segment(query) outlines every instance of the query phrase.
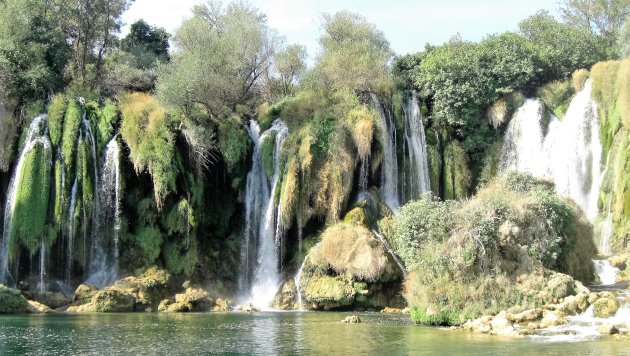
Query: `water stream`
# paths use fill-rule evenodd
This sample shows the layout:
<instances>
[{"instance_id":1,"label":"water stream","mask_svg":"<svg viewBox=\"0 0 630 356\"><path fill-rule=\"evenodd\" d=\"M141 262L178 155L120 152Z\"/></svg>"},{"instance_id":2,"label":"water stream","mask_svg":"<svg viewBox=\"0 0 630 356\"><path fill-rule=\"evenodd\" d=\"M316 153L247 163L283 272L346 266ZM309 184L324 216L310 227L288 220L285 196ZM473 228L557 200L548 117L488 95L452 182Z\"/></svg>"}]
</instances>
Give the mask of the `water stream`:
<instances>
[{"instance_id":1,"label":"water stream","mask_svg":"<svg viewBox=\"0 0 630 356\"><path fill-rule=\"evenodd\" d=\"M280 284L279 263L279 250L282 238L283 230L280 219L280 206L276 206L274 199L281 174L280 157L283 144L288 132L288 128L281 120L276 120L268 130L261 134L258 124L254 121L250 122L249 133L254 143L254 152L252 158L252 167L247 177L245 204L246 211L245 216L246 224L241 259L241 274L239 280L242 298L261 308L268 308L276 293ZM264 171L262 152L263 143L271 137L275 137L275 146L273 154L273 176L269 179Z\"/></svg>"}]
</instances>

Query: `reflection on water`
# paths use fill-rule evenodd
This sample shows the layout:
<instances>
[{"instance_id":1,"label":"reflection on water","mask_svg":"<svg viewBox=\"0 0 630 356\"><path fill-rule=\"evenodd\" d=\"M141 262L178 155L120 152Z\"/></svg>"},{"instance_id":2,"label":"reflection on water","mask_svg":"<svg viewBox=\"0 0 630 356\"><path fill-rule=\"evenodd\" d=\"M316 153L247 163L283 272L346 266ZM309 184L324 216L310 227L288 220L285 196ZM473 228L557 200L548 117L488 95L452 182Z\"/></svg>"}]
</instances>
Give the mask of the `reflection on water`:
<instances>
[{"instance_id":1,"label":"reflection on water","mask_svg":"<svg viewBox=\"0 0 630 356\"><path fill-rule=\"evenodd\" d=\"M331 355L344 354L458 354L479 355L513 353L524 354L608 354L630 354L630 343L609 338L577 343L545 343L530 339L513 339L413 326L407 317L369 313L359 314L364 322L360 324L341 324L346 313L327 313L305 312L277 313L268 312L256 314L235 313L195 314L122 314L30 316L0 316L0 354L30 354L34 355L77 354L105 355L116 354L172 354L237 353L266 355L303 353Z\"/></svg>"}]
</instances>

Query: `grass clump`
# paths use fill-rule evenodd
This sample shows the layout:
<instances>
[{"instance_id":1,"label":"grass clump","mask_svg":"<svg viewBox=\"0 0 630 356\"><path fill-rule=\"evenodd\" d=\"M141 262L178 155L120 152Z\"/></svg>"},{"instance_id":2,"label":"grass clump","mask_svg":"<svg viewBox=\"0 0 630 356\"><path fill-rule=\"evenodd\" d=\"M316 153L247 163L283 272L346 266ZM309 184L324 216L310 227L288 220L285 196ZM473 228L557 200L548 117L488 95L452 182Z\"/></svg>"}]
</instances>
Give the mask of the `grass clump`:
<instances>
[{"instance_id":1,"label":"grass clump","mask_svg":"<svg viewBox=\"0 0 630 356\"><path fill-rule=\"evenodd\" d=\"M537 92L537 96L550 111L554 112L555 115L560 118L564 116L569 106L571 97L575 94L574 84L570 80L564 81L560 80L549 83L539 88Z\"/></svg>"},{"instance_id":2,"label":"grass clump","mask_svg":"<svg viewBox=\"0 0 630 356\"><path fill-rule=\"evenodd\" d=\"M121 99L122 124L120 132L130 151L130 157L135 169L138 174L147 169L153 180L154 195L158 210L162 208L166 195L171 191L175 191L176 166L173 162L174 156L174 136L171 130L169 118L164 110L153 96L143 93L133 93L124 95Z\"/></svg>"},{"instance_id":3,"label":"grass clump","mask_svg":"<svg viewBox=\"0 0 630 356\"><path fill-rule=\"evenodd\" d=\"M53 145L57 146L61 143L63 126L64 118L68 104L68 98L64 95L57 95L52 98L48 108L48 116L49 134Z\"/></svg>"}]
</instances>

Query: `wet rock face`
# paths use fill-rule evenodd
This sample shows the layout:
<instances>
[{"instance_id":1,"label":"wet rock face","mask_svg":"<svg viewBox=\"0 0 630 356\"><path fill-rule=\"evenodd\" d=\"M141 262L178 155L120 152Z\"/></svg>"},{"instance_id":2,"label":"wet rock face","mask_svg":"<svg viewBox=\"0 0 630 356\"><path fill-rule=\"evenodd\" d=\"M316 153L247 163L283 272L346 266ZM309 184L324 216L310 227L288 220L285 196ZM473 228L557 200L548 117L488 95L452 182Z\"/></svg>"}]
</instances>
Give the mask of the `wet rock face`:
<instances>
[{"instance_id":1,"label":"wet rock face","mask_svg":"<svg viewBox=\"0 0 630 356\"><path fill-rule=\"evenodd\" d=\"M617 311L620 307L620 304L618 300L614 298L600 298L593 304L594 308L594 316L601 318L606 318L614 316Z\"/></svg>"},{"instance_id":2,"label":"wet rock face","mask_svg":"<svg viewBox=\"0 0 630 356\"><path fill-rule=\"evenodd\" d=\"M32 300L54 309L57 309L66 306L70 305L72 303L72 299L68 297L61 293L53 292L29 292L25 294L29 300Z\"/></svg>"}]
</instances>

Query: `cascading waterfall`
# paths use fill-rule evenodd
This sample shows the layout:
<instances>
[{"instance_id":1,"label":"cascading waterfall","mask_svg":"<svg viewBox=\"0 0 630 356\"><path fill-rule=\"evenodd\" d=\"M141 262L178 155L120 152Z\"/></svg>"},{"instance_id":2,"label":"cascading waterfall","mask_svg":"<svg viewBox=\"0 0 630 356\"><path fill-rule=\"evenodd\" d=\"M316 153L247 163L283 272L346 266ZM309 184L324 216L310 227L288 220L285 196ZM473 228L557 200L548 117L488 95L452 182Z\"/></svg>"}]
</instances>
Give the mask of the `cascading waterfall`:
<instances>
[{"instance_id":1,"label":"cascading waterfall","mask_svg":"<svg viewBox=\"0 0 630 356\"><path fill-rule=\"evenodd\" d=\"M402 262L399 258L394 252L387 240L379 231L375 230L373 230L374 235L380 240L387 252L394 260L394 261L399 268L403 275L403 277L407 277L407 272Z\"/></svg>"},{"instance_id":2,"label":"cascading waterfall","mask_svg":"<svg viewBox=\"0 0 630 356\"><path fill-rule=\"evenodd\" d=\"M9 248L12 226L13 215L15 210L18 186L22 178L24 160L27 153L34 149L37 145L41 145L46 151L51 152L51 144L48 136L47 115L39 115L31 123L24 141L23 148L21 152L7 191L7 196L4 214L4 221L2 239L2 245L0 248L0 284L7 284L10 282L15 282L15 276L11 276L10 270L11 268L9 261ZM49 165L53 161L49 159Z\"/></svg>"},{"instance_id":3,"label":"cascading waterfall","mask_svg":"<svg viewBox=\"0 0 630 356\"><path fill-rule=\"evenodd\" d=\"M384 106L376 95L372 94L372 100L378 112L383 136L382 140L383 144L383 160L381 172L381 195L384 202L394 211L398 209L400 205L398 194L398 168L396 148L397 147L396 138L396 131L393 116L390 110Z\"/></svg>"},{"instance_id":4,"label":"cascading waterfall","mask_svg":"<svg viewBox=\"0 0 630 356\"><path fill-rule=\"evenodd\" d=\"M91 244L91 254L89 266L89 277L86 282L101 288L115 281L117 277L118 261L118 242L120 227L120 191L121 187L120 174L120 148L116 135L107 145L101 173L100 186L96 207L94 228Z\"/></svg>"},{"instance_id":5,"label":"cascading waterfall","mask_svg":"<svg viewBox=\"0 0 630 356\"><path fill-rule=\"evenodd\" d=\"M302 263L294 279L296 290L298 305L298 310L302 310L304 309L302 296L300 284L304 266L305 266L308 256L307 256Z\"/></svg>"},{"instance_id":6,"label":"cascading waterfall","mask_svg":"<svg viewBox=\"0 0 630 356\"><path fill-rule=\"evenodd\" d=\"M572 100L565 116L562 120L552 117L546 130L544 110L541 103L536 100L527 100L519 110L508 126L502 151L500 170L504 172L512 170L528 172L537 177L548 176L554 179L557 194L570 196L582 209L591 221L597 216L597 200L599 193L602 147L599 135L599 124L597 118L597 106L590 96L591 84L590 80L585 83L585 87Z\"/></svg>"},{"instance_id":7,"label":"cascading waterfall","mask_svg":"<svg viewBox=\"0 0 630 356\"><path fill-rule=\"evenodd\" d=\"M606 171L601 171L602 144L599 136L600 130L597 115L597 106L591 97L591 82L589 79L582 90L572 100L565 116L562 120L552 116L545 134L544 126L544 111L541 103L536 100L528 100L518 111L508 127L502 152L500 169L504 172L511 170L528 172L536 176L548 176L554 179L556 193L571 197L582 209L591 222L595 222L598 212L597 202L602 181ZM594 265L603 284L614 284L616 272L607 260L594 260ZM601 255L610 255L610 236L612 232L612 221L609 214L601 227L599 249Z\"/></svg>"},{"instance_id":8,"label":"cascading waterfall","mask_svg":"<svg viewBox=\"0 0 630 356\"><path fill-rule=\"evenodd\" d=\"M75 225L75 217L77 201L78 185L78 180L79 179L75 178L71 191L71 197L68 215L67 228L68 226L67 239L67 249L66 272L65 277L67 282L71 282L74 256Z\"/></svg>"},{"instance_id":9,"label":"cascading waterfall","mask_svg":"<svg viewBox=\"0 0 630 356\"><path fill-rule=\"evenodd\" d=\"M419 198L423 194L431 189L429 174L427 148L424 127L422 120L420 108L416 92L412 91L406 96L403 108L405 126L404 131L405 169L403 170L402 195L404 201L408 201Z\"/></svg>"},{"instance_id":10,"label":"cascading waterfall","mask_svg":"<svg viewBox=\"0 0 630 356\"><path fill-rule=\"evenodd\" d=\"M254 143L254 150L251 170L248 174L247 180L245 206L246 210L246 223L244 241L242 248L240 286L243 297L258 306L265 308L269 306L277 291L280 282L279 269L279 242L282 238L283 229L280 219L280 206L276 207L274 203L274 197L280 177L280 155L284 141L288 133L288 128L281 120L276 120L271 127L261 135L259 125L254 121L250 122L249 133ZM274 172L271 181L266 177L262 161L262 143L269 137L271 133L275 133L274 164ZM251 266L254 260L256 265Z\"/></svg>"}]
</instances>

